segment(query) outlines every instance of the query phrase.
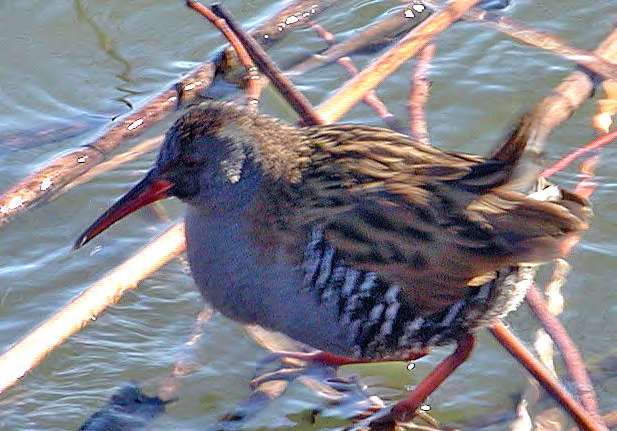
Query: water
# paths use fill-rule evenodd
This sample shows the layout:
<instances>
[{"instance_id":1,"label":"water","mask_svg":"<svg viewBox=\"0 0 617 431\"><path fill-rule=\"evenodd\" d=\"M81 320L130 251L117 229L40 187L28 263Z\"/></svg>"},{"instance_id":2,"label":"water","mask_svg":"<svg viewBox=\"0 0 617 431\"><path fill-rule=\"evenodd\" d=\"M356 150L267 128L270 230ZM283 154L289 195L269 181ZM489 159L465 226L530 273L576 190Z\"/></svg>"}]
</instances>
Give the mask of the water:
<instances>
[{"instance_id":1,"label":"water","mask_svg":"<svg viewBox=\"0 0 617 431\"><path fill-rule=\"evenodd\" d=\"M55 1L1 2L0 14L0 135L8 134L76 117L92 119L92 128L79 137L0 153L0 190L5 189L54 157L89 140L111 117L145 101L220 48L224 40L210 26L180 3L159 0L140 3L112 0L105 2ZM126 381L138 381L152 395L180 358L201 302L181 263L175 260L49 355L40 365L0 397L0 429L15 430L75 430ZM152 162L152 154L69 192L43 208L20 217L0 231L0 346L3 351L167 227L146 214L132 216L96 240L97 246L73 254L71 244L88 223L140 178ZM433 88L428 110L431 134L434 144L465 151L484 152L501 136L519 111L536 102L570 72L573 65L552 55L528 48L481 27L462 23L439 38L437 54L431 73ZM574 270L565 289L567 308L562 318L590 364L614 352L617 295L613 288L615 277L617 189L612 167L617 160L614 148L607 148L598 169L593 226L571 258ZM217 317L209 325L196 353L200 368L182 379L178 399L152 429L202 430L245 397L256 359L265 354L238 325ZM473 356L430 400L435 415L446 424L510 407L512 394L525 387L524 373L485 332ZM616 11L612 0L581 3L574 0L520 1L510 11L514 17L555 33L582 48L592 49L610 30ZM257 419L250 427L308 429L309 412L320 400L298 384ZM400 364L378 364L345 371L359 374L381 394L395 395L424 375L449 349L440 349L409 372ZM395 6L397 2L344 2L323 16L319 23L343 37ZM551 160L592 139L587 120L596 107L589 103L551 137L547 157ZM335 64L297 79L303 90L316 105L348 78ZM403 122L411 65L406 65L379 89L379 95ZM324 45L311 29L298 29L272 52L280 62ZM275 12L279 6L263 0L243 2L235 0L224 3L249 27ZM508 319L516 333L530 341L536 326L524 309ZM265 93L261 109L292 121L290 111L273 92ZM344 120L381 124L370 109L359 104ZM615 382L597 388L604 410L615 406ZM573 186L577 180L575 168L558 177L561 184ZM165 205L174 220L182 216L182 206L174 201ZM319 420L319 427L341 426L343 422ZM367 64L369 57L356 57L358 67Z\"/></svg>"}]
</instances>

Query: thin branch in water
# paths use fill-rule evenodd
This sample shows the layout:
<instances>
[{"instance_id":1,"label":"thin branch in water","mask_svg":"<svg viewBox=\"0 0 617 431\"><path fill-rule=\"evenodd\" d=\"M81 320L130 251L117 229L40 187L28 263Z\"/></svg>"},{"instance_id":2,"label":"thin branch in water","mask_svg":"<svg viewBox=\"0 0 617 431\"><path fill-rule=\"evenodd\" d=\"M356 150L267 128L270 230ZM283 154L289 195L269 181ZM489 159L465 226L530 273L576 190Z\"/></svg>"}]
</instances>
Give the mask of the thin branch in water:
<instances>
[{"instance_id":1,"label":"thin branch in water","mask_svg":"<svg viewBox=\"0 0 617 431\"><path fill-rule=\"evenodd\" d=\"M367 105L371 106L382 119L386 125L394 130L401 130L400 124L382 101L378 97L375 91L368 91L363 100ZM325 29L317 23L311 22L310 25L329 45L335 44L335 38L333 34ZM352 76L356 75L358 72L350 57L344 56L335 60L345 68L348 73Z\"/></svg>"},{"instance_id":2,"label":"thin branch in water","mask_svg":"<svg viewBox=\"0 0 617 431\"><path fill-rule=\"evenodd\" d=\"M584 362L577 348L559 321L547 308L541 294L534 284L528 290L526 297L526 302L533 311L535 316L541 321L543 327L547 329L562 355L566 366L576 388L581 403L585 408L597 421L601 420L592 382L586 370Z\"/></svg>"},{"instance_id":3,"label":"thin branch in water","mask_svg":"<svg viewBox=\"0 0 617 431\"><path fill-rule=\"evenodd\" d=\"M244 32L241 26L235 20L231 14L221 4L214 4L212 9L218 16L226 20L229 26L243 44L253 60L281 94L296 111L304 124L309 125L323 124L323 120L314 109L306 97L295 88L293 84L271 60L263 49L248 33Z\"/></svg>"},{"instance_id":4,"label":"thin branch in water","mask_svg":"<svg viewBox=\"0 0 617 431\"><path fill-rule=\"evenodd\" d=\"M256 107L261 91L261 86L258 85L259 74L252 59L234 32L230 29L225 20L219 17L209 9L198 2L193 0L187 0L186 5L204 17L219 30L228 41L235 51L238 58L246 71L246 78L248 85L247 92L249 106Z\"/></svg>"},{"instance_id":5,"label":"thin branch in water","mask_svg":"<svg viewBox=\"0 0 617 431\"><path fill-rule=\"evenodd\" d=\"M542 171L541 175L547 178L567 167L578 158L588 153L596 151L617 139L617 130L614 130L573 151Z\"/></svg>"},{"instance_id":6,"label":"thin branch in water","mask_svg":"<svg viewBox=\"0 0 617 431\"><path fill-rule=\"evenodd\" d=\"M0 134L0 154L8 152L20 151L45 145L51 143L61 142L81 135L96 129L100 127L103 123L108 123L119 114L118 109L110 109L103 112L85 114L72 117L64 120L47 123L30 128L6 134Z\"/></svg>"},{"instance_id":7,"label":"thin branch in water","mask_svg":"<svg viewBox=\"0 0 617 431\"><path fill-rule=\"evenodd\" d=\"M328 121L334 122L342 116L364 96L366 92L372 90L404 63L415 55L439 33L456 21L470 8L476 4L479 0L456 0L448 4L447 8L433 15L406 35L399 43L374 61L365 69L349 81L330 98L319 106L319 110Z\"/></svg>"},{"instance_id":8,"label":"thin branch in water","mask_svg":"<svg viewBox=\"0 0 617 431\"><path fill-rule=\"evenodd\" d=\"M418 141L426 145L430 145L425 109L430 91L430 82L428 75L430 65L435 53L435 47L434 43L429 43L420 51L414 71L412 75L412 88L409 103L410 129L411 135Z\"/></svg>"},{"instance_id":9,"label":"thin branch in water","mask_svg":"<svg viewBox=\"0 0 617 431\"><path fill-rule=\"evenodd\" d=\"M73 334L95 319L107 306L116 302L125 291L135 288L139 282L157 270L171 259L184 251L185 247L183 223L179 223L169 229L130 258L81 294L65 307L0 356L0 393L12 385L35 366L50 352Z\"/></svg>"},{"instance_id":10,"label":"thin branch in water","mask_svg":"<svg viewBox=\"0 0 617 431\"><path fill-rule=\"evenodd\" d=\"M491 333L509 352L554 398L571 416L574 420L583 430L590 431L607 431L606 427L594 418L571 396L559 382L508 329L503 322L497 321L488 329Z\"/></svg>"}]
</instances>

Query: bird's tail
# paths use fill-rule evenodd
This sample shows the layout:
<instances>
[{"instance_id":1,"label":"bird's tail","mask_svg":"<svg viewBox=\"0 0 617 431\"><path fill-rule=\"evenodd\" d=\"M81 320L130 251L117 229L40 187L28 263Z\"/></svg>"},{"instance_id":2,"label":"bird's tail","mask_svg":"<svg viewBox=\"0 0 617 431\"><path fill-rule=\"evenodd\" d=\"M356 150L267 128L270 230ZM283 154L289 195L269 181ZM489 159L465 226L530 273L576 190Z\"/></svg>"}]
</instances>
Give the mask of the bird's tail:
<instances>
[{"instance_id":1,"label":"bird's tail","mask_svg":"<svg viewBox=\"0 0 617 431\"><path fill-rule=\"evenodd\" d=\"M543 161L543 148L547 134L542 125L542 116L537 109L532 109L522 115L519 121L507 138L502 144L498 145L487 159L505 163L508 177L502 188L525 193L530 192L535 185L536 180L544 166Z\"/></svg>"}]
</instances>

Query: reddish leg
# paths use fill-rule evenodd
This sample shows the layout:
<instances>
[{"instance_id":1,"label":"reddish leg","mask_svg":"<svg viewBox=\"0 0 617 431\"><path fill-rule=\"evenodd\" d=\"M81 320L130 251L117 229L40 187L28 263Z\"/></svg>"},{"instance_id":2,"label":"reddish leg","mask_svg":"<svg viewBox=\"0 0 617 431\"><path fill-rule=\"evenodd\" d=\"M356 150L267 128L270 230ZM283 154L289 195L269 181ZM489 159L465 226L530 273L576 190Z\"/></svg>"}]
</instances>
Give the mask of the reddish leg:
<instances>
[{"instance_id":1,"label":"reddish leg","mask_svg":"<svg viewBox=\"0 0 617 431\"><path fill-rule=\"evenodd\" d=\"M369 363L389 361L390 359L379 360L361 359L354 359L336 355L325 351L300 352L288 351L275 351L260 362L257 367L255 375L251 383L251 387L255 389L260 385L266 382L274 380L285 380L290 381L307 372L303 365L293 362L293 360L298 360L306 362L306 366L310 367L315 365L320 366L337 368L344 365ZM421 358L429 353L430 349L425 349L418 352L409 354L405 359L409 361ZM270 372L265 372L263 369L275 361L279 361L283 366ZM291 368L285 367L284 364L291 365Z\"/></svg>"},{"instance_id":2,"label":"reddish leg","mask_svg":"<svg viewBox=\"0 0 617 431\"><path fill-rule=\"evenodd\" d=\"M319 351L309 354L308 353L310 360L333 366L340 366L354 364L358 364L389 361L387 360L373 360L353 359L335 355L324 351ZM430 353L428 349L415 353L411 353L404 359L408 361L415 360L423 357Z\"/></svg>"},{"instance_id":3,"label":"reddish leg","mask_svg":"<svg viewBox=\"0 0 617 431\"><path fill-rule=\"evenodd\" d=\"M297 359L309 362L318 363L328 366L332 366L336 367L345 365L370 363L390 361L389 359L382 360L354 359L336 355L325 351L303 352L299 352L275 351L264 360L264 362L270 362L273 358L288 359ZM418 359L424 357L429 353L429 348L416 353L411 353L404 359L409 361ZM398 359L393 359L392 361L396 361Z\"/></svg>"},{"instance_id":4,"label":"reddish leg","mask_svg":"<svg viewBox=\"0 0 617 431\"><path fill-rule=\"evenodd\" d=\"M467 359L475 343L475 336L466 333L458 342L456 350L440 364L424 379L420 383L411 394L391 407L383 408L366 419L356 424L351 429L363 429L365 425L376 430L391 430L396 422L404 422L410 420L427 397L461 364ZM269 356L264 362L271 362L275 357L283 362L287 359L298 359L309 363L337 367L344 365L389 361L389 359L380 360L354 359L336 355L325 351L303 352L290 352L278 351ZM285 376L287 380L297 378L297 370L289 369L281 369L270 373L262 375L253 380L252 386L256 387L263 382L271 380L279 380ZM411 353L404 359L410 361L426 356L430 350L426 349L416 353Z\"/></svg>"},{"instance_id":5,"label":"reddish leg","mask_svg":"<svg viewBox=\"0 0 617 431\"><path fill-rule=\"evenodd\" d=\"M410 394L393 406L391 410L380 417L378 412L372 421L369 417L366 422L376 426L376 429L391 429L396 422L407 422L413 418L416 411L431 393L435 391L469 356L475 344L475 336L469 333L467 333L460 339L454 352L437 366L427 377L422 380Z\"/></svg>"}]
</instances>

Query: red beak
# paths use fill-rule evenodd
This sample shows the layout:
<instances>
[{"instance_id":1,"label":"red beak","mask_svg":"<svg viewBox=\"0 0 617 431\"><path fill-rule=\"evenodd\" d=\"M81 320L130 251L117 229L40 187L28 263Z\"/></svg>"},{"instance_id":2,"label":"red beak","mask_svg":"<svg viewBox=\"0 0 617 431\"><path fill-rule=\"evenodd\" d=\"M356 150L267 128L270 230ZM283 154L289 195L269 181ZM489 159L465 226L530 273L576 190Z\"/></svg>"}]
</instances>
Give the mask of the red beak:
<instances>
[{"instance_id":1,"label":"red beak","mask_svg":"<svg viewBox=\"0 0 617 431\"><path fill-rule=\"evenodd\" d=\"M173 183L162 177L152 169L141 182L137 184L94 222L86 230L78 239L75 244L74 249L78 249L119 220L137 210L154 202L170 196L168 192L172 188Z\"/></svg>"}]
</instances>

